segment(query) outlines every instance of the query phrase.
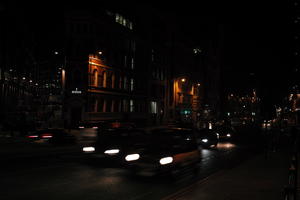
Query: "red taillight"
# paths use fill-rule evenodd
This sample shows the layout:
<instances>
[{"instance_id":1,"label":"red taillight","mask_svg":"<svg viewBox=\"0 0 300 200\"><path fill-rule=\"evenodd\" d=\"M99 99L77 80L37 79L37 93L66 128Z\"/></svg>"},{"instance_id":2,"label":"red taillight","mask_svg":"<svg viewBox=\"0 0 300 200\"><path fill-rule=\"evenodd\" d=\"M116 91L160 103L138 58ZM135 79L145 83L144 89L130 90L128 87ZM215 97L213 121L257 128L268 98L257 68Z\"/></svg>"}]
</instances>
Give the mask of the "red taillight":
<instances>
[{"instance_id":1,"label":"red taillight","mask_svg":"<svg viewBox=\"0 0 300 200\"><path fill-rule=\"evenodd\" d=\"M38 135L28 135L30 136L26 136L29 138L38 138Z\"/></svg>"},{"instance_id":2,"label":"red taillight","mask_svg":"<svg viewBox=\"0 0 300 200\"><path fill-rule=\"evenodd\" d=\"M45 133L44 135L43 133L41 137L44 138L52 138L53 136L53 135L49 133Z\"/></svg>"}]
</instances>

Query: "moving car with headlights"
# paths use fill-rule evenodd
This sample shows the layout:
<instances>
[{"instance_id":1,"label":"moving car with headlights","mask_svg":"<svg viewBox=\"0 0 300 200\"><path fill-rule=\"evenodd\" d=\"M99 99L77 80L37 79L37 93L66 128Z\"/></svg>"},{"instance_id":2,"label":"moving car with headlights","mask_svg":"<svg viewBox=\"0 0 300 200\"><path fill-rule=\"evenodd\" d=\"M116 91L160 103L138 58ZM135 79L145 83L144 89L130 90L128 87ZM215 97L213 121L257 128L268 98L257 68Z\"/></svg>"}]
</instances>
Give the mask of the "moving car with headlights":
<instances>
[{"instance_id":1,"label":"moving car with headlights","mask_svg":"<svg viewBox=\"0 0 300 200\"><path fill-rule=\"evenodd\" d=\"M219 141L219 134L215 131L212 129L200 129L195 131L197 139L197 143L201 145L204 148L208 148L217 146L217 145Z\"/></svg>"},{"instance_id":2,"label":"moving car with headlights","mask_svg":"<svg viewBox=\"0 0 300 200\"><path fill-rule=\"evenodd\" d=\"M134 146L127 151L127 155L123 156L127 167L136 174L141 175L157 175L163 173L163 174L175 172L187 167L192 167L196 168L197 164L201 159L200 153L195 137L194 133L192 129L178 128L159 128L161 129L145 130L141 130L141 132L145 132L147 139L138 145Z\"/></svg>"},{"instance_id":3,"label":"moving car with headlights","mask_svg":"<svg viewBox=\"0 0 300 200\"><path fill-rule=\"evenodd\" d=\"M44 129L35 132L28 135L27 136L30 142L36 143L53 144L72 144L76 142L76 140L75 136L71 134L66 132L64 129Z\"/></svg>"},{"instance_id":4,"label":"moving car with headlights","mask_svg":"<svg viewBox=\"0 0 300 200\"><path fill-rule=\"evenodd\" d=\"M236 132L234 128L230 126L218 126L220 127L216 127L215 130L218 134L220 142L221 141L231 141L235 136Z\"/></svg>"},{"instance_id":5,"label":"moving car with headlights","mask_svg":"<svg viewBox=\"0 0 300 200\"><path fill-rule=\"evenodd\" d=\"M120 128L112 128L104 129L99 132L98 131L98 136L96 142L83 146L82 150L84 154L88 155L95 158L106 158L122 163L122 160L128 150L128 148L132 147L133 145L137 145L142 140L141 135L143 133L134 129L126 128L122 128L118 127Z\"/></svg>"}]
</instances>

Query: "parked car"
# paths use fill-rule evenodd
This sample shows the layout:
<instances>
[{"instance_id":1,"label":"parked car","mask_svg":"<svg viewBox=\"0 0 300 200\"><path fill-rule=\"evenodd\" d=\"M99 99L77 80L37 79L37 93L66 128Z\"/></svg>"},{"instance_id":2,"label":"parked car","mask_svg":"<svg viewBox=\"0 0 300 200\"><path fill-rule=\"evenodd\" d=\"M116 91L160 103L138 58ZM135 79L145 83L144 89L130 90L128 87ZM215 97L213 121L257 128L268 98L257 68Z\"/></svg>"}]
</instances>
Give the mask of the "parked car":
<instances>
[{"instance_id":1,"label":"parked car","mask_svg":"<svg viewBox=\"0 0 300 200\"><path fill-rule=\"evenodd\" d=\"M69 133L68 133L63 129L42 129L44 130L39 130L35 132L28 135L27 136L30 142L38 143L57 144L71 144L76 142L76 140L75 136Z\"/></svg>"},{"instance_id":2,"label":"parked car","mask_svg":"<svg viewBox=\"0 0 300 200\"><path fill-rule=\"evenodd\" d=\"M194 131L196 132L197 142L199 144L204 148L208 148L217 146L217 145L219 141L219 137L218 133L214 130L213 129L209 129L205 128L207 129L202 129Z\"/></svg>"},{"instance_id":3,"label":"parked car","mask_svg":"<svg viewBox=\"0 0 300 200\"><path fill-rule=\"evenodd\" d=\"M145 132L141 135L146 135L147 139L138 145L133 146L127 150L126 154L123 158L127 166L130 170L136 174L143 175L174 174L172 173L177 172L186 167L191 167L195 169L198 169L196 164L201 160L200 152L198 147L194 133L192 129L176 128L159 128L161 129L145 130L141 130L141 132Z\"/></svg>"}]
</instances>

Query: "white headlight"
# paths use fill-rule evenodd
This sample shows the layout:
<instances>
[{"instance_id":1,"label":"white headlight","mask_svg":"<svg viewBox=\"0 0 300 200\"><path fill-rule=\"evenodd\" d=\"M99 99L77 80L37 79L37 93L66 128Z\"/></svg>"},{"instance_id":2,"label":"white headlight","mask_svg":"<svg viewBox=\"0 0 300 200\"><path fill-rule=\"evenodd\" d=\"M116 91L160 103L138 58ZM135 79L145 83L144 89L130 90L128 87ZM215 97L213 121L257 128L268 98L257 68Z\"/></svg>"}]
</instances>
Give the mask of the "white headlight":
<instances>
[{"instance_id":1,"label":"white headlight","mask_svg":"<svg viewBox=\"0 0 300 200\"><path fill-rule=\"evenodd\" d=\"M165 158L161 158L159 162L160 162L161 165L169 164L173 162L173 158L171 157L163 157Z\"/></svg>"},{"instance_id":2,"label":"white headlight","mask_svg":"<svg viewBox=\"0 0 300 200\"><path fill-rule=\"evenodd\" d=\"M130 154L126 156L125 159L127 161L132 161L137 160L141 157L140 156L139 154Z\"/></svg>"},{"instance_id":3,"label":"white headlight","mask_svg":"<svg viewBox=\"0 0 300 200\"><path fill-rule=\"evenodd\" d=\"M95 150L95 148L93 147L83 147L83 151L86 152L94 152Z\"/></svg>"},{"instance_id":4,"label":"white headlight","mask_svg":"<svg viewBox=\"0 0 300 200\"><path fill-rule=\"evenodd\" d=\"M231 137L231 134L228 133L226 136L229 137Z\"/></svg>"},{"instance_id":5,"label":"white headlight","mask_svg":"<svg viewBox=\"0 0 300 200\"><path fill-rule=\"evenodd\" d=\"M103 153L111 155L118 154L119 153L119 149L109 149L111 150L107 150Z\"/></svg>"},{"instance_id":6,"label":"white headlight","mask_svg":"<svg viewBox=\"0 0 300 200\"><path fill-rule=\"evenodd\" d=\"M205 139L200 140L205 143L209 142L207 141L209 140L205 138Z\"/></svg>"}]
</instances>

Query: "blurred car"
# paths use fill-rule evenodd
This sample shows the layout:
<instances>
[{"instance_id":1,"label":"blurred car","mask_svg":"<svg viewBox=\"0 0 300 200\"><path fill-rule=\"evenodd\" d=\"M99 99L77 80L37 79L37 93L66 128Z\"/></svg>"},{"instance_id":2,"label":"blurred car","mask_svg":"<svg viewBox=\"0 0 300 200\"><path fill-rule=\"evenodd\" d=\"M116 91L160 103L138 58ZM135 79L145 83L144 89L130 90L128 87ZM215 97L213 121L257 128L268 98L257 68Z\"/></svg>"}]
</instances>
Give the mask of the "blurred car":
<instances>
[{"instance_id":1,"label":"blurred car","mask_svg":"<svg viewBox=\"0 0 300 200\"><path fill-rule=\"evenodd\" d=\"M200 152L192 129L176 128L159 128L161 129L145 130L140 130L145 133L141 135L146 135L147 139L138 145L134 146L127 150L127 154L123 158L127 167L136 174L141 175L151 175L166 174L171 174L182 169L186 167L191 167L193 166L195 170L196 165L201 159Z\"/></svg>"},{"instance_id":2,"label":"blurred car","mask_svg":"<svg viewBox=\"0 0 300 200\"><path fill-rule=\"evenodd\" d=\"M102 121L82 121L81 123L80 121L78 128L79 128L80 136L80 142L83 142L90 143L96 140L98 128L99 130L103 125L104 127L104 122Z\"/></svg>"},{"instance_id":3,"label":"blurred car","mask_svg":"<svg viewBox=\"0 0 300 200\"><path fill-rule=\"evenodd\" d=\"M97 140L97 136L102 132L108 129L124 128L125 129L134 128L135 126L135 124L134 123L126 122L121 122L114 120L110 120L108 121L91 121L81 122L79 125L80 135L80 139L82 143L90 143Z\"/></svg>"},{"instance_id":4,"label":"blurred car","mask_svg":"<svg viewBox=\"0 0 300 200\"><path fill-rule=\"evenodd\" d=\"M63 129L45 129L34 132L28 135L27 136L30 142L39 143L58 144L71 144L76 142L76 139L74 135L68 133Z\"/></svg>"},{"instance_id":5,"label":"blurred car","mask_svg":"<svg viewBox=\"0 0 300 200\"><path fill-rule=\"evenodd\" d=\"M219 141L219 137L218 133L214 130L213 129L209 129L205 128L207 129L201 129L194 131L196 132L197 142L199 144L204 148L208 148L210 147L217 146L217 145Z\"/></svg>"},{"instance_id":6,"label":"blurred car","mask_svg":"<svg viewBox=\"0 0 300 200\"><path fill-rule=\"evenodd\" d=\"M117 128L112 128L104 129L99 132L98 131L98 136L96 142L83 146L82 151L86 154L92 157L97 158L109 158L121 163L126 151L133 145L135 145L141 141L141 137L141 132L134 129L128 128L119 127Z\"/></svg>"},{"instance_id":7,"label":"blurred car","mask_svg":"<svg viewBox=\"0 0 300 200\"><path fill-rule=\"evenodd\" d=\"M236 130L233 127L229 126L219 126L215 128L215 130L217 133L220 141L230 141L234 138L236 134Z\"/></svg>"}]
</instances>

